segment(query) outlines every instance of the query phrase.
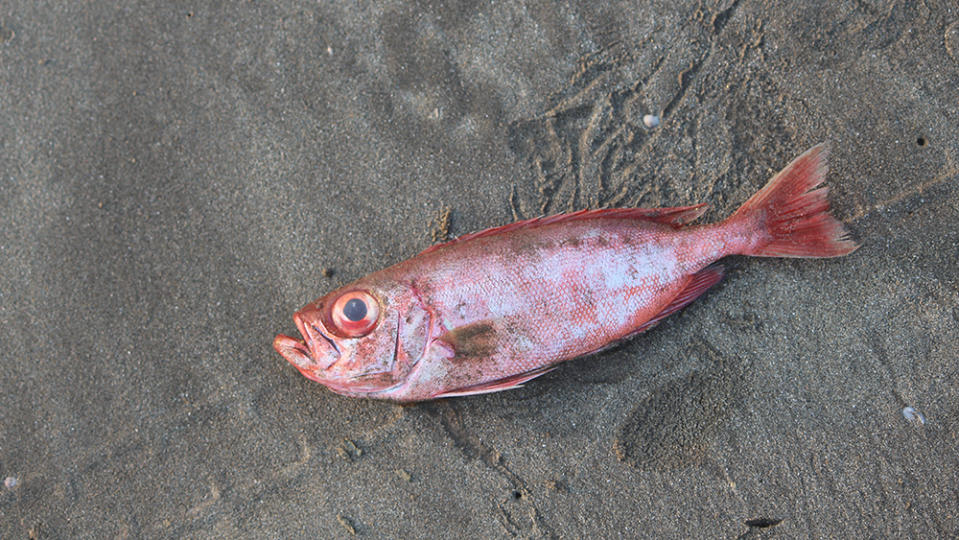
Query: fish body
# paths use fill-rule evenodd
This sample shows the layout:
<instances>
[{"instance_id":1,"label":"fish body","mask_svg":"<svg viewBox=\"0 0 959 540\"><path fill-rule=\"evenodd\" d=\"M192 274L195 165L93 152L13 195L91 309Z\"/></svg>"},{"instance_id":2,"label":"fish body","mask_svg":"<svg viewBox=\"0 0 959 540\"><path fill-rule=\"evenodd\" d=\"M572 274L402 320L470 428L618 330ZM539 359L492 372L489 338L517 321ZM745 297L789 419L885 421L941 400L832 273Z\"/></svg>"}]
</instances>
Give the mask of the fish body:
<instances>
[{"instance_id":1,"label":"fish body","mask_svg":"<svg viewBox=\"0 0 959 540\"><path fill-rule=\"evenodd\" d=\"M825 188L816 189L826 174L826 152L820 144L797 158L723 223L689 225L705 211L705 205L652 209L632 208L585 211L523 221L469 235L430 248L415 257L355 281L312 302L293 315L303 340L280 335L274 340L274 348L306 376L340 394L407 402L499 391L513 388L554 368L558 363L600 350L647 329L694 300L722 278L723 269L714 262L728 255L803 257L843 256L857 248L840 223L829 215Z\"/></svg>"}]
</instances>

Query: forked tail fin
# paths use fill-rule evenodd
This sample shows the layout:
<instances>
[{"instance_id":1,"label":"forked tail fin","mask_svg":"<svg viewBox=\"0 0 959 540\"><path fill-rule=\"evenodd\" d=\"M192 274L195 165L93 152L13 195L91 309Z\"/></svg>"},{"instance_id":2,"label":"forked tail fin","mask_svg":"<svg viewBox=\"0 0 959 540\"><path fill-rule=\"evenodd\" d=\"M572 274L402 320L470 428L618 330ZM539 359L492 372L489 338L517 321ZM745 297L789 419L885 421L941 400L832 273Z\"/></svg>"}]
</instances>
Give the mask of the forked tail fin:
<instances>
[{"instance_id":1,"label":"forked tail fin","mask_svg":"<svg viewBox=\"0 0 959 540\"><path fill-rule=\"evenodd\" d=\"M748 228L756 236L741 253L745 255L775 257L836 257L846 255L857 249L858 245L849 238L848 232L840 222L830 215L826 187L814 189L822 183L828 170L827 161L828 149L821 143L807 151L788 165L747 201L727 221L741 221L749 224Z\"/></svg>"}]
</instances>

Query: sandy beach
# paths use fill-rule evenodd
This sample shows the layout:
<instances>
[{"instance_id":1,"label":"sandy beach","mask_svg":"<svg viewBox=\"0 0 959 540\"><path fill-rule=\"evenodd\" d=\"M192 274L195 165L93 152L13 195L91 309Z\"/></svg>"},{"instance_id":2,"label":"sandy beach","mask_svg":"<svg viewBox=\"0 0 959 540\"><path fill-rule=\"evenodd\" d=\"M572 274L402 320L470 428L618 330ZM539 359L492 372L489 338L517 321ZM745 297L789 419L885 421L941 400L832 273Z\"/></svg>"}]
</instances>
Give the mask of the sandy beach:
<instances>
[{"instance_id":1,"label":"sandy beach","mask_svg":"<svg viewBox=\"0 0 959 540\"><path fill-rule=\"evenodd\" d=\"M945 538L959 535L959 11L954 2L807 2L595 2L296 2L200 4L9 2L0 10L0 538ZM519 390L405 406L341 397L304 378L270 347L276 333L295 335L292 312L338 286L414 255L434 242L525 218L587 208L711 204L703 222L724 219L794 157L821 141L830 143L829 199L861 247L849 257L827 260L728 258L725 281L687 308L614 350L570 362Z\"/></svg>"}]
</instances>

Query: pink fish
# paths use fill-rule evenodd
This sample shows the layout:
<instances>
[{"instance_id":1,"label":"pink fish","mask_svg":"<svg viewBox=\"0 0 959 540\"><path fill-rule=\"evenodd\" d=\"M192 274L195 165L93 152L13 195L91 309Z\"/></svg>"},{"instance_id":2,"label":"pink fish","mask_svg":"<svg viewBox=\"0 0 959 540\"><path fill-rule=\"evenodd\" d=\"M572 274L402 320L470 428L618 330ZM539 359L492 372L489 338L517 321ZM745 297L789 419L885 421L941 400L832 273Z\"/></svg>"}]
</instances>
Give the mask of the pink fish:
<instances>
[{"instance_id":1,"label":"pink fish","mask_svg":"<svg viewBox=\"0 0 959 540\"><path fill-rule=\"evenodd\" d=\"M828 213L827 188L817 188L827 172L826 149L820 144L798 157L724 222L705 225L688 225L705 211L705 205L656 209L630 208L583 211L528 220L471 234L429 248L417 256L353 282L303 307L292 316L303 340L278 334L273 347L305 376L342 395L408 402L509 390L554 369L558 363L595 352L644 331L696 299L723 277L723 268L714 261L733 254L767 257L833 257L845 255L858 248L842 225Z\"/></svg>"}]
</instances>

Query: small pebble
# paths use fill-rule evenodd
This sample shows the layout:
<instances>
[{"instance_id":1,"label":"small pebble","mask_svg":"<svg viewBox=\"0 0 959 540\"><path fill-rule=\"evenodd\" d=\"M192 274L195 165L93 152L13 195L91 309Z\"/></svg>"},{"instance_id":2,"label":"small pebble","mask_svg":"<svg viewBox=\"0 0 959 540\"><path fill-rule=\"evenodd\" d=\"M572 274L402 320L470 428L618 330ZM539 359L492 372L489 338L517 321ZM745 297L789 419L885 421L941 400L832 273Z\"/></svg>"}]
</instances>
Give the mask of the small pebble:
<instances>
[{"instance_id":1,"label":"small pebble","mask_svg":"<svg viewBox=\"0 0 959 540\"><path fill-rule=\"evenodd\" d=\"M648 128L654 128L660 125L660 117L656 115L648 114L643 117L643 121L644 125Z\"/></svg>"},{"instance_id":2,"label":"small pebble","mask_svg":"<svg viewBox=\"0 0 959 540\"><path fill-rule=\"evenodd\" d=\"M355 536L356 534L356 530L354 525L351 519L342 514L338 514L337 517L338 522L352 535Z\"/></svg>"},{"instance_id":3,"label":"small pebble","mask_svg":"<svg viewBox=\"0 0 959 540\"><path fill-rule=\"evenodd\" d=\"M556 491L566 491L567 487L565 483L561 480L550 480L546 482L546 487L551 490Z\"/></svg>"},{"instance_id":4,"label":"small pebble","mask_svg":"<svg viewBox=\"0 0 959 540\"><path fill-rule=\"evenodd\" d=\"M925 425L925 420L924 416L911 406L906 406L902 411L903 416L909 421L921 425Z\"/></svg>"},{"instance_id":5,"label":"small pebble","mask_svg":"<svg viewBox=\"0 0 959 540\"><path fill-rule=\"evenodd\" d=\"M18 484L18 478L14 476L9 476L4 479L4 487L11 490L15 488Z\"/></svg>"}]
</instances>

